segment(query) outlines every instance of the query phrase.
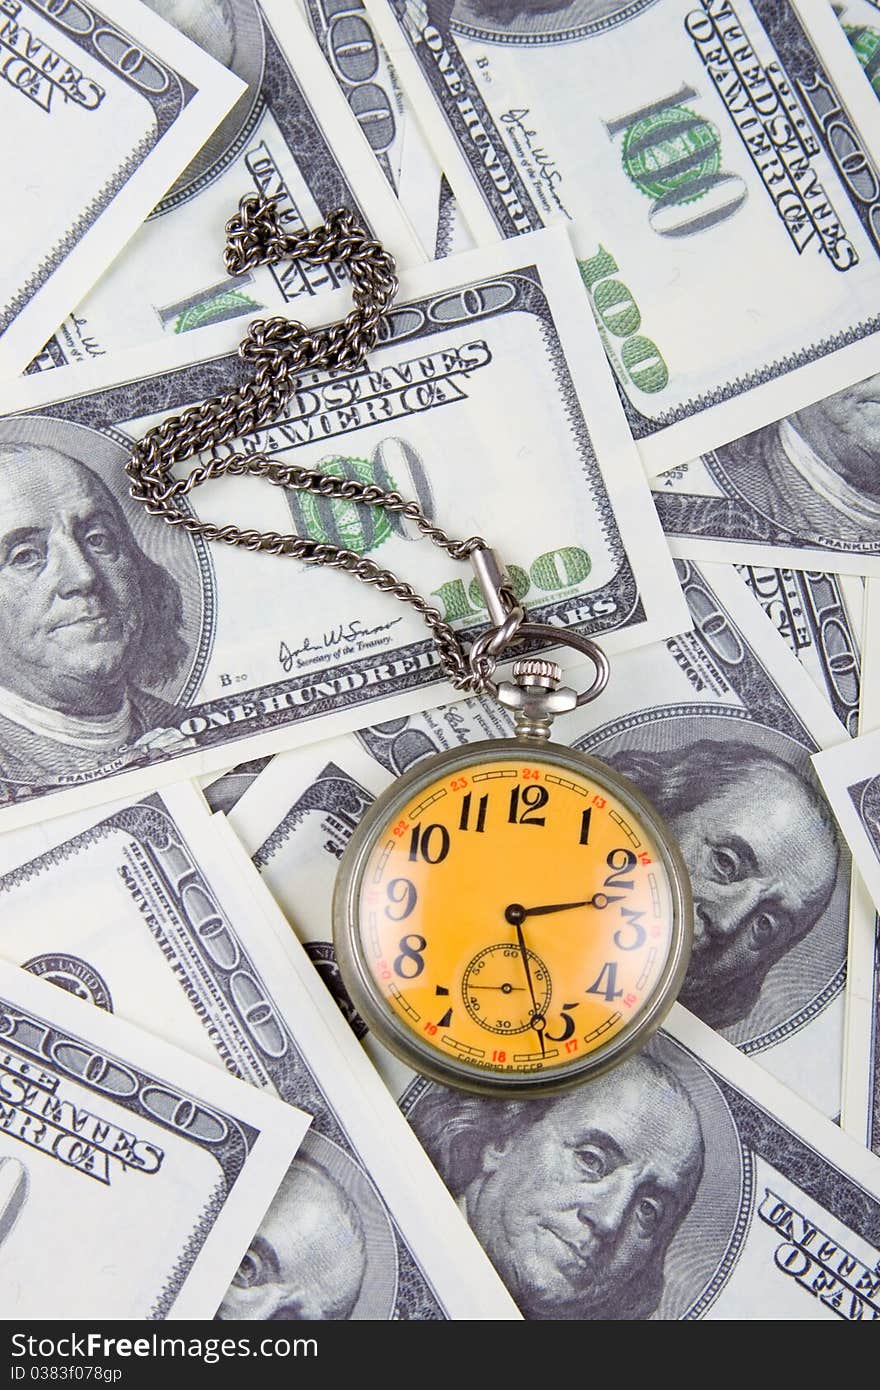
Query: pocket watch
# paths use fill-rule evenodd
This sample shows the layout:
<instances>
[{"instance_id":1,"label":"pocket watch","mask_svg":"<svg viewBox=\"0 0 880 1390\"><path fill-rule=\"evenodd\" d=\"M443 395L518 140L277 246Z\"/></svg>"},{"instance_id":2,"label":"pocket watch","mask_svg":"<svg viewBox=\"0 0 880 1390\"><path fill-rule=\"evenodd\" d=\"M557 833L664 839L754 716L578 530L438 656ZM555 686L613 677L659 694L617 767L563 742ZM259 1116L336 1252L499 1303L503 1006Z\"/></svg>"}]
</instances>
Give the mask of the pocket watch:
<instances>
[{"instance_id":1,"label":"pocket watch","mask_svg":"<svg viewBox=\"0 0 880 1390\"><path fill-rule=\"evenodd\" d=\"M342 857L334 898L334 939L342 979L365 1021L397 1056L433 1079L480 1093L527 1096L578 1085L621 1061L646 1042L678 994L691 951L693 912L687 872L674 838L658 812L629 781L595 758L549 741L552 718L596 698L608 681L608 659L588 637L525 619L499 559L480 535L453 541L415 502L375 485L289 464L260 452L234 452L234 442L276 418L304 371L354 371L374 347L397 289L393 260L345 208L336 210L319 229L288 231L279 203L250 195L227 225L226 269L233 275L279 260L346 262L356 305L343 321L314 331L279 317L251 322L238 354L255 366L253 378L164 420L135 443L126 467L132 495L155 518L207 540L344 571L415 609L431 630L445 674L457 692L493 697L514 713L514 737L477 743L428 758L393 785L366 814ZM387 510L407 521L454 560L472 562L490 624L466 649L456 632L413 587L360 553L312 537L200 521L188 500L195 488L224 474L257 476L277 487ZM569 645L593 662L596 677L585 692L561 687L561 668L532 655L515 662L511 680L495 681L496 666L523 640ZM183 478L171 471L182 461L207 451L208 458Z\"/></svg>"},{"instance_id":2,"label":"pocket watch","mask_svg":"<svg viewBox=\"0 0 880 1390\"><path fill-rule=\"evenodd\" d=\"M343 855L334 893L334 941L342 980L364 1021L397 1057L436 1081L481 1093L524 1096L566 1089L608 1070L640 1048L661 1022L680 990L691 950L693 912L687 871L674 838L659 813L632 783L595 758L548 740L552 716L596 696L607 680L607 664L598 648L578 635L523 622L517 635L566 642L596 660L596 679L583 697L560 687L561 668L542 658L525 658L513 664L513 679L487 691L514 712L515 736L472 743L425 759L392 785L365 814Z\"/></svg>"}]
</instances>

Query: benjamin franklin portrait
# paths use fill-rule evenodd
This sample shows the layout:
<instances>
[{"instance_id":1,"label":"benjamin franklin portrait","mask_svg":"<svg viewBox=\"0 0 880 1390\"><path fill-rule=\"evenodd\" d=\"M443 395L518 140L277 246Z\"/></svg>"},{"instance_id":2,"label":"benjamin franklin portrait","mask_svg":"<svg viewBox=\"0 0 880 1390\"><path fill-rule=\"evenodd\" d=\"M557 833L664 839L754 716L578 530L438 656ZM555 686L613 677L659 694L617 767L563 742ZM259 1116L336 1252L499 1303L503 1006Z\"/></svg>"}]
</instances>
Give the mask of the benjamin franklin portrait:
<instances>
[{"instance_id":1,"label":"benjamin franklin portrait","mask_svg":"<svg viewBox=\"0 0 880 1390\"><path fill-rule=\"evenodd\" d=\"M105 479L122 477L123 449L106 439L72 427L23 418L4 422L0 431L0 668L0 784L8 795L18 785L47 787L105 766L153 741L176 742L182 711L174 702L192 665L194 607L200 605L191 547L174 537L174 559L163 565L147 554L123 505L121 484L112 488ZM170 551L167 538L155 536L164 556ZM94 467L84 461L94 451Z\"/></svg>"},{"instance_id":2,"label":"benjamin franklin portrait","mask_svg":"<svg viewBox=\"0 0 880 1390\"><path fill-rule=\"evenodd\" d=\"M263 1223L250 1244L216 1317L225 1320L386 1320L394 1316L399 1290L396 1238L386 1208L367 1174L344 1150L314 1129L307 1135L283 1181Z\"/></svg>"},{"instance_id":3,"label":"benjamin franklin portrait","mask_svg":"<svg viewBox=\"0 0 880 1390\"><path fill-rule=\"evenodd\" d=\"M700 1113L682 1080L653 1047L606 1074L558 1097L494 1101L431 1085L407 1117L524 1316L530 1319L618 1320L647 1318L657 1310L663 1290L667 1252L695 1199L704 1168L705 1146Z\"/></svg>"},{"instance_id":4,"label":"benjamin franklin portrait","mask_svg":"<svg viewBox=\"0 0 880 1390\"><path fill-rule=\"evenodd\" d=\"M367 1248L363 1223L355 1202L329 1170L308 1154L299 1154L286 1174L272 1207L245 1255L217 1315L225 1320L341 1320L350 1318L359 1297L366 1270Z\"/></svg>"},{"instance_id":5,"label":"benjamin franklin portrait","mask_svg":"<svg viewBox=\"0 0 880 1390\"><path fill-rule=\"evenodd\" d=\"M795 537L820 545L880 544L880 373L725 446L706 459L709 467L739 492L750 506Z\"/></svg>"},{"instance_id":6,"label":"benjamin franklin portrait","mask_svg":"<svg viewBox=\"0 0 880 1390\"><path fill-rule=\"evenodd\" d=\"M678 840L689 871L694 899L694 946L680 1001L715 1029L726 1027L747 1016L754 1006L769 971L823 918L838 884L840 848L833 816L804 759L803 770L767 749L742 741L701 738L684 747L662 751L621 748L608 758L617 770L629 778L658 806Z\"/></svg>"}]
</instances>

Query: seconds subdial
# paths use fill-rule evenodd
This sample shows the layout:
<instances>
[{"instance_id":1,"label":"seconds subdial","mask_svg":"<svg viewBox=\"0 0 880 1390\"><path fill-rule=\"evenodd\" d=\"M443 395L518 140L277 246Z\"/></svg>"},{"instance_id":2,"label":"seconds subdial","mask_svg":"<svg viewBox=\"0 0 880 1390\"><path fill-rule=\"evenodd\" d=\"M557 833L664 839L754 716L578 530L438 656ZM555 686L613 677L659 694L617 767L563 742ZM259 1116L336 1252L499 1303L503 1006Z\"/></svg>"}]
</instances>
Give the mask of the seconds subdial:
<instances>
[{"instance_id":1,"label":"seconds subdial","mask_svg":"<svg viewBox=\"0 0 880 1390\"><path fill-rule=\"evenodd\" d=\"M462 985L463 1000L469 1015L480 1027L497 1034L512 1035L543 1027L552 992L551 976L545 964L531 949L526 951L535 999L534 1005L525 975L521 953L517 945L508 942L488 946L475 955L465 969Z\"/></svg>"}]
</instances>

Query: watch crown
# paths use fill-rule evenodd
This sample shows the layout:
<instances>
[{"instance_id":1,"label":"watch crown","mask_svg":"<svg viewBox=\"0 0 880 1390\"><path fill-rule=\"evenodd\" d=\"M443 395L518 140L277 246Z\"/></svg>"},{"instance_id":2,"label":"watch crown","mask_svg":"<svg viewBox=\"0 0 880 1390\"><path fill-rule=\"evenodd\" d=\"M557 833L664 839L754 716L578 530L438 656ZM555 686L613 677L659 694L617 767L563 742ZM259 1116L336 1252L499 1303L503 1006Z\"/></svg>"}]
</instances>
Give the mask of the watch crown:
<instances>
[{"instance_id":1,"label":"watch crown","mask_svg":"<svg viewBox=\"0 0 880 1390\"><path fill-rule=\"evenodd\" d=\"M514 679L521 687L535 687L554 690L560 685L563 675L561 666L556 662L539 658L522 658L513 663L512 674Z\"/></svg>"}]
</instances>

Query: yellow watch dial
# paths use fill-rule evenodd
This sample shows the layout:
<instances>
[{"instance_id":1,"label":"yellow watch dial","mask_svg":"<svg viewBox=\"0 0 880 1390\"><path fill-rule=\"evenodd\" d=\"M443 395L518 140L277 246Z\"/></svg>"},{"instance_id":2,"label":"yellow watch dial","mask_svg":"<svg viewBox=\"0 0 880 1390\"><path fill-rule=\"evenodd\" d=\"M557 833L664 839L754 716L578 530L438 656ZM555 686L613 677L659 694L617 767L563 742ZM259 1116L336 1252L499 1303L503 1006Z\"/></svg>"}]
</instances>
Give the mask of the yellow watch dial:
<instances>
[{"instance_id":1,"label":"yellow watch dial","mask_svg":"<svg viewBox=\"0 0 880 1390\"><path fill-rule=\"evenodd\" d=\"M546 1074L548 1082L605 1054L657 1003L658 988L669 986L672 958L682 959L681 889L669 851L626 788L590 760L571 755L562 761L548 748L508 745L506 751L429 774L372 825L349 907L356 954L373 1006L370 1012L375 1027L377 1007L384 1008L393 1032L441 1068L451 1060L458 1071L509 1079Z\"/></svg>"}]
</instances>

